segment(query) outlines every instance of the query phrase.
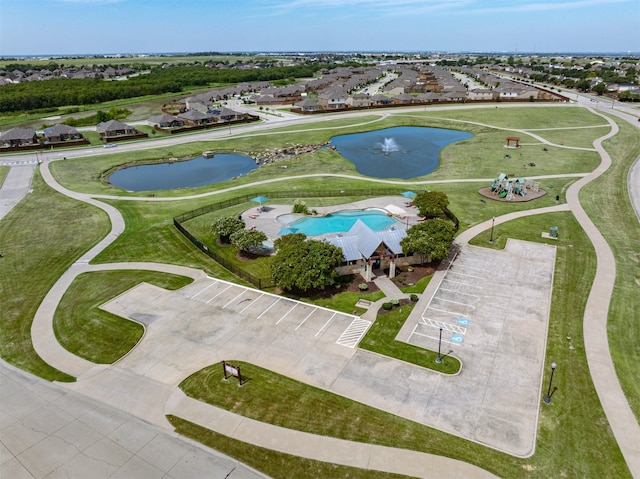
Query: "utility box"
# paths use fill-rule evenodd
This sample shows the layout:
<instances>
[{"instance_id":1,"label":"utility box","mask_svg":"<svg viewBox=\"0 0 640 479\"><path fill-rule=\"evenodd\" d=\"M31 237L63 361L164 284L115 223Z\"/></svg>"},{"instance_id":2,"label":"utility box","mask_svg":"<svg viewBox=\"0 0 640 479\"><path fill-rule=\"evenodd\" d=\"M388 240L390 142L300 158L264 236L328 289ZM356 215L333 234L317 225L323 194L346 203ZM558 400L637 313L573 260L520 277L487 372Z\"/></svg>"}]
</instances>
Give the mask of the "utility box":
<instances>
[{"instance_id":1,"label":"utility box","mask_svg":"<svg viewBox=\"0 0 640 479\"><path fill-rule=\"evenodd\" d=\"M552 238L558 238L558 227L556 226L554 226L550 228L549 236Z\"/></svg>"}]
</instances>

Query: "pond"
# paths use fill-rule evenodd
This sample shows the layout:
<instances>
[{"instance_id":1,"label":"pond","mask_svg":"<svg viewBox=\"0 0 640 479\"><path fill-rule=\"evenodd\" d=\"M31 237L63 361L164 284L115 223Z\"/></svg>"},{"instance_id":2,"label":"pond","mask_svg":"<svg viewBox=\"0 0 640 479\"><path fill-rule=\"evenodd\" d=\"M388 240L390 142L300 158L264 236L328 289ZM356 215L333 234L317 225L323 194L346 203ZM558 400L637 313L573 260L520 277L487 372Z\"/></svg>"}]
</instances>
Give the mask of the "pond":
<instances>
[{"instance_id":1,"label":"pond","mask_svg":"<svg viewBox=\"0 0 640 479\"><path fill-rule=\"evenodd\" d=\"M235 154L224 154L220 153L211 158L198 157L187 161L178 161L129 167L114 172L109 178L109 182L115 186L130 191L152 191L203 186L223 182L245 174L258 167L252 158Z\"/></svg>"},{"instance_id":2,"label":"pond","mask_svg":"<svg viewBox=\"0 0 640 479\"><path fill-rule=\"evenodd\" d=\"M331 139L331 143L343 157L352 162L359 173L372 177L410 179L428 174L436 169L439 163L439 155L441 150L448 145L455 142L471 138L473 134L462 131L436 128L418 127L396 127L386 129L362 133L337 136Z\"/></svg>"}]
</instances>

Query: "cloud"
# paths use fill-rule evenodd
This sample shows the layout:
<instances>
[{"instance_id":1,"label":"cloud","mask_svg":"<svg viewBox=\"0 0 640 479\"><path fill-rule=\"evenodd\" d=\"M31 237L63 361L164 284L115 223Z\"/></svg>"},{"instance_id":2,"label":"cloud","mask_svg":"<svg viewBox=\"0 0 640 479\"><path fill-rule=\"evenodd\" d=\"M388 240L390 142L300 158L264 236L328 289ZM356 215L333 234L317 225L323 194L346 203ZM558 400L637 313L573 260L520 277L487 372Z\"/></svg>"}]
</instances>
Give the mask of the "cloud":
<instances>
[{"instance_id":1,"label":"cloud","mask_svg":"<svg viewBox=\"0 0 640 479\"><path fill-rule=\"evenodd\" d=\"M544 1L514 0L509 1L501 0L361 0L274 0L267 3L274 13L300 13L304 12L340 9L342 11L359 12L365 16L372 13L390 15L416 15L437 11L458 14L467 14L505 12L527 12L567 10L627 3L636 0L570 0Z\"/></svg>"}]
</instances>

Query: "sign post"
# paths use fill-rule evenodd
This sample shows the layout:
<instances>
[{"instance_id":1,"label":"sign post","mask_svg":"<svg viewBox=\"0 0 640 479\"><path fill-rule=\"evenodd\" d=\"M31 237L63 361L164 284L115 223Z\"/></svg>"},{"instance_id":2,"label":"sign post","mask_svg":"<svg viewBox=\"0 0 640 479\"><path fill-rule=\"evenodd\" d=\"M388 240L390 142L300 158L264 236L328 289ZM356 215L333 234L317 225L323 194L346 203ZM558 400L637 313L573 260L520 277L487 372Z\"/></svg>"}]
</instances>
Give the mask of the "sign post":
<instances>
[{"instance_id":1,"label":"sign post","mask_svg":"<svg viewBox=\"0 0 640 479\"><path fill-rule=\"evenodd\" d=\"M241 371L239 366L235 366L230 364L225 361L222 361L224 379L225 381L230 377L238 377L238 385L241 386L242 384L242 380Z\"/></svg>"}]
</instances>

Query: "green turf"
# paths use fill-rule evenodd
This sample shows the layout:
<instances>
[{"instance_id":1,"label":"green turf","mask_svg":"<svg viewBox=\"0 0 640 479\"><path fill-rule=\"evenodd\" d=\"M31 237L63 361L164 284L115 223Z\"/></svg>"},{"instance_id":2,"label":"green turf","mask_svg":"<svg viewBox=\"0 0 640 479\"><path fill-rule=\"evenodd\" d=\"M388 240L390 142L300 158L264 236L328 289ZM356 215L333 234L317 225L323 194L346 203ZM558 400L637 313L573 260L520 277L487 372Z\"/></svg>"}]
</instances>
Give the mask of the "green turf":
<instances>
[{"instance_id":1,"label":"green turf","mask_svg":"<svg viewBox=\"0 0 640 479\"><path fill-rule=\"evenodd\" d=\"M64 271L87 250L108 233L109 225L106 214L96 208L62 196L45 185L37 172L32 182L33 191L0 221L0 244L3 256L0 260L1 276L0 299L2 319L0 323L0 354L4 360L25 370L49 380L70 381L71 377L56 370L44 362L33 349L30 332L31 322L40 303L49 290Z\"/></svg>"},{"instance_id":2,"label":"green turf","mask_svg":"<svg viewBox=\"0 0 640 479\"><path fill-rule=\"evenodd\" d=\"M437 352L426 349L400 341L395 340L400 330L413 309L414 305L395 307L383 314L379 314L376 320L371 326L359 345L360 348L371 351L409 363L444 373L449 374L457 373L460 369L460 363L458 359L444 355L440 363L436 363Z\"/></svg>"},{"instance_id":3,"label":"green turf","mask_svg":"<svg viewBox=\"0 0 640 479\"><path fill-rule=\"evenodd\" d=\"M167 289L175 290L190 283L192 279L159 272L127 270L128 271L102 271L82 274L77 277L63 296L54 318L54 330L56 337L62 346L74 354L95 363L110 364L121 358L135 346L144 333L144 328L141 324L99 309L101 305L138 284L145 282Z\"/></svg>"},{"instance_id":4,"label":"green turf","mask_svg":"<svg viewBox=\"0 0 640 479\"><path fill-rule=\"evenodd\" d=\"M607 328L610 348L618 376L630 406L640 421L640 381L638 381L638 365L640 361L640 312L640 225L629 201L627 179L629 168L633 162L640 154L640 135L635 127L629 125L619 120L620 134L604 143L604 146L613 158L613 163L608 171L581 191L580 202L605 238L616 259L616 281L611 304Z\"/></svg>"},{"instance_id":5,"label":"green turf","mask_svg":"<svg viewBox=\"0 0 640 479\"><path fill-rule=\"evenodd\" d=\"M477 465L501 477L518 478L579 477L631 477L612 435L589 376L582 337L582 317L586 300L582 290L593 280L595 261L592 246L570 213L555 213L526 218L503 224L500 234L496 235L493 247L502 248L508 237L540 242L540 231L545 231L549 224L557 225L561 234L559 240L542 240L557 247L557 270L555 275L548 343L547 362L555 361L558 365L553 383L559 388L554 394L552 405L541 407L536 453L531 458L519 459L363 405L298 382L250 364L240 363L244 374L252 379L241 388L229 381L222 381L221 365L217 364L198 372L183 382L182 387L188 394L234 412L277 425L346 439L417 450L450 457ZM479 245L488 245L484 233L473 241Z\"/></svg>"},{"instance_id":6,"label":"green turf","mask_svg":"<svg viewBox=\"0 0 640 479\"><path fill-rule=\"evenodd\" d=\"M559 225L558 254L548 346L547 362L555 361L559 364L554 381L558 388L551 406L541 409L536 455L523 461L435 431L418 441L432 452L451 456L479 465L503 477L630 477L592 387L584 353L581 322L586 292L593 276L595 260L589 243L568 213L522 219L496 228L494 246L499 247L508 236L541 241L540 232ZM106 215L96 209L68 199L51 190L36 175L32 193L0 222L0 248L5 256L0 261L3 278L0 290L2 309L0 353L8 362L49 379L67 380L72 379L50 368L35 354L30 342L30 324L36 309L48 289L71 263L110 231ZM639 152L639 135L633 127L622 124L621 134L604 144L615 159L610 172L582 192L581 199L614 250L618 276L609 319L610 346L620 380L638 417L637 346L640 325L636 320L638 308L638 231L626 195L626 171ZM554 204L556 194L564 202L564 192L573 179L543 180L541 185L549 194L533 203L508 204L482 200L476 192L484 183L435 184L433 178L494 177L500 172L511 173L505 166L518 165L521 160L505 163L502 137L511 132L473 125L474 139L486 134L476 152L472 142L442 151L442 168L423 183L405 182L401 184L446 191L463 229L506 212ZM171 225L172 216L238 193L230 192L207 198L169 202L132 202L109 200L122 211L128 228L123 235L98 258L98 262L137 260L169 262L203 268L212 275L233 279L192 246ZM434 126L433 115L511 128L540 128L602 125L602 119L583 110L568 107L523 109L496 108L423 112L421 118L404 121ZM55 176L72 188L103 193L115 190L95 181L103 170L128 159L113 155L87 160L69 160L52 164ZM276 167L260 169L259 176L248 175L242 181L277 178L300 172L353 171L346 161L324 150L313 156L292 160L286 171ZM541 175L555 170L590 171L598 161L594 154L554 148L545 153L539 146L530 147L538 155L550 153L556 165L539 159L530 171ZM327 178L313 178L245 188L242 193L304 189L321 190L327 187ZM248 137L240 146L250 148L265 147L289 140L282 135ZM602 127L566 131L567 136L579 131L579 139L567 145L588 143L588 134L602 135ZM220 144L233 149L232 141L177 147L179 153L198 152ZM171 149L131 153L132 159L175 156ZM331 178L331 186L352 188L369 181ZM365 126L348 128L335 133L397 124L399 119L390 119ZM329 130L313 135L299 132L291 137L319 139L332 135ZM196 192L219 191L230 184L192 190ZM491 154L487 160L470 161L477 155ZM180 189L167 195L177 196L188 192ZM486 247L487 233L477 238ZM454 122L442 121L442 127L452 127Z\"/></svg>"},{"instance_id":7,"label":"green turf","mask_svg":"<svg viewBox=\"0 0 640 479\"><path fill-rule=\"evenodd\" d=\"M9 172L10 168L7 166L0 166L0 187L2 186L6 177Z\"/></svg>"},{"instance_id":8,"label":"green turf","mask_svg":"<svg viewBox=\"0 0 640 479\"><path fill-rule=\"evenodd\" d=\"M168 419L179 434L189 437L240 461L255 469L260 471L275 479L315 479L320 478L343 479L400 479L408 476L361 469L312 460L290 455L251 445L214 432L175 416L169 415Z\"/></svg>"}]
</instances>

